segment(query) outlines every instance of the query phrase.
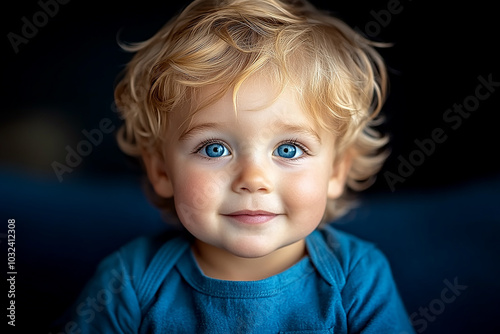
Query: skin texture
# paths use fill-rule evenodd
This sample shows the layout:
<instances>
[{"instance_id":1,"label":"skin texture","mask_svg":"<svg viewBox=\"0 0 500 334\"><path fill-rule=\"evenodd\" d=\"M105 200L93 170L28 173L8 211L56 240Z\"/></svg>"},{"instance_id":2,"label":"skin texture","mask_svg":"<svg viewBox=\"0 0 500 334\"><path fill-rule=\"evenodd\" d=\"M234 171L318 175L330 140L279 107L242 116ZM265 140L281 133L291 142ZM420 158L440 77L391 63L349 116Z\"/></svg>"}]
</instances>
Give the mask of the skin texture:
<instances>
[{"instance_id":1,"label":"skin texture","mask_svg":"<svg viewBox=\"0 0 500 334\"><path fill-rule=\"evenodd\" d=\"M349 164L346 159L334 167L334 137L324 129L319 128L301 108L292 90L287 87L276 100L272 85L260 75L246 80L238 92L235 113L231 91L224 95L221 99L199 111L191 123L186 121L187 112L180 110L173 112L165 139L162 155L143 153L149 178L156 192L163 197L174 197L177 212L182 224L196 239L193 248L193 254L204 274L213 278L229 280L255 280L265 278L283 271L301 259L306 253L304 238L316 229L324 213L328 197L335 200L342 193ZM216 91L217 87L202 88L198 101L202 101Z\"/></svg>"}]
</instances>

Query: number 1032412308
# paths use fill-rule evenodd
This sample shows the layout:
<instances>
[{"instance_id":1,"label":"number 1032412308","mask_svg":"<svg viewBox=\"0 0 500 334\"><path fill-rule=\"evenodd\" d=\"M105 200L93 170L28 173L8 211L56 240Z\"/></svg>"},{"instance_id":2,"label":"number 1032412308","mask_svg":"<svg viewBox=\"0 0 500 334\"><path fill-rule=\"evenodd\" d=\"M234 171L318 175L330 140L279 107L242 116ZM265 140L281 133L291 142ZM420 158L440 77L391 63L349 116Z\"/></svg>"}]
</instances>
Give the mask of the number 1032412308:
<instances>
[{"instance_id":1,"label":"number 1032412308","mask_svg":"<svg viewBox=\"0 0 500 334\"><path fill-rule=\"evenodd\" d=\"M16 281L16 277L17 273L16 268L16 257L15 244L16 240L15 229L15 219L8 219L7 241L8 249L7 248L8 256L7 271L8 279L7 277L8 285L8 294L9 302L7 310L8 325L15 326L16 304L15 306Z\"/></svg>"}]
</instances>

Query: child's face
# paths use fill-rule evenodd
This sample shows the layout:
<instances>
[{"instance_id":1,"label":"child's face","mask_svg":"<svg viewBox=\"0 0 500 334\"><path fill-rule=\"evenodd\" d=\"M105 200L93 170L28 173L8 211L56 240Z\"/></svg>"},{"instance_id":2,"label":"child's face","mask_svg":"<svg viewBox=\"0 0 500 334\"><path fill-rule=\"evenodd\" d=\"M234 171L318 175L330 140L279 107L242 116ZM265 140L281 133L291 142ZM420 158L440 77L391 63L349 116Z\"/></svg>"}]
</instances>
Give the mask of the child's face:
<instances>
[{"instance_id":1,"label":"child's face","mask_svg":"<svg viewBox=\"0 0 500 334\"><path fill-rule=\"evenodd\" d=\"M150 178L156 191L163 197L174 196L178 216L187 230L199 240L241 257L261 257L303 239L317 227L323 216L328 198L337 198L343 189L347 164L342 163L334 169L334 138L329 132L316 126L301 109L291 90L287 90L271 105L266 104L273 97L271 85L261 78L253 78L244 83L238 94L237 115L233 109L232 92L227 94L220 100L197 113L188 128L183 116L179 111L172 116L163 152L164 162L157 158L146 162ZM207 88L202 91L202 97L206 97L215 90Z\"/></svg>"}]
</instances>

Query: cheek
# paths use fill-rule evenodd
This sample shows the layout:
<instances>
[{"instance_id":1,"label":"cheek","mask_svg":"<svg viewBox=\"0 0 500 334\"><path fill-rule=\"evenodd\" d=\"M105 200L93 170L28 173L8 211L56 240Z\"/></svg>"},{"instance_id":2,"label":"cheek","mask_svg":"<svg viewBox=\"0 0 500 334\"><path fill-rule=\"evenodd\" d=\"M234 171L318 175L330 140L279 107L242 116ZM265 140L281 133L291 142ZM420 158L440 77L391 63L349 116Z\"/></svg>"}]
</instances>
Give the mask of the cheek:
<instances>
[{"instance_id":1,"label":"cheek","mask_svg":"<svg viewBox=\"0 0 500 334\"><path fill-rule=\"evenodd\" d=\"M189 218L202 214L209 209L217 205L222 189L222 185L220 181L210 173L205 170L198 170L195 168L186 168L181 171L177 171L174 183L174 188L176 209L182 222L186 224Z\"/></svg>"},{"instance_id":2,"label":"cheek","mask_svg":"<svg viewBox=\"0 0 500 334\"><path fill-rule=\"evenodd\" d=\"M286 199L287 205L290 211L293 212L300 213L302 218L307 219L320 220L323 216L327 201L327 185L326 178L322 177L320 173L309 172L307 173L301 173L290 177L290 182L285 182L285 188L283 193Z\"/></svg>"},{"instance_id":3,"label":"cheek","mask_svg":"<svg viewBox=\"0 0 500 334\"><path fill-rule=\"evenodd\" d=\"M181 174L180 173L181 177L177 177L174 183L174 190L176 201L177 202L192 206L197 209L202 209L206 206L210 199L208 197L211 195L208 190L207 183L208 185L207 175L202 173L197 173L187 172Z\"/></svg>"}]
</instances>

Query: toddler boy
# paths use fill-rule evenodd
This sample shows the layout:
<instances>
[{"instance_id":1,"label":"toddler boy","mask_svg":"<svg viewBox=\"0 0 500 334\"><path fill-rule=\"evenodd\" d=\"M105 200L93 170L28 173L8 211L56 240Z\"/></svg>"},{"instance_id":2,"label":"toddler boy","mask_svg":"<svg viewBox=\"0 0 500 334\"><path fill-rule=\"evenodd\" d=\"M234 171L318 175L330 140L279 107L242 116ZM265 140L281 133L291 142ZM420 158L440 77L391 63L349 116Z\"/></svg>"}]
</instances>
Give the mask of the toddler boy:
<instances>
[{"instance_id":1,"label":"toddler boy","mask_svg":"<svg viewBox=\"0 0 500 334\"><path fill-rule=\"evenodd\" d=\"M140 158L145 168L155 202L179 228L179 233L170 232L156 238L139 238L106 258L76 304L74 315L75 327L83 332L124 333L413 333L385 257L372 244L336 230L328 224L347 211L352 203L350 192L368 187L386 157L383 148L388 139L371 128L385 98L387 77L384 63L371 42L363 38L341 21L318 10L304 0L196 0L170 21L149 40L126 48L136 53L116 88L115 97L125 122L118 135L119 146L127 153ZM95 295L105 289L111 297L90 315L85 297Z\"/></svg>"}]
</instances>

